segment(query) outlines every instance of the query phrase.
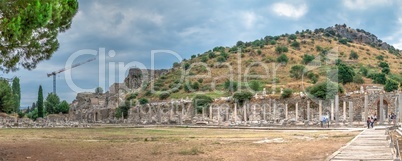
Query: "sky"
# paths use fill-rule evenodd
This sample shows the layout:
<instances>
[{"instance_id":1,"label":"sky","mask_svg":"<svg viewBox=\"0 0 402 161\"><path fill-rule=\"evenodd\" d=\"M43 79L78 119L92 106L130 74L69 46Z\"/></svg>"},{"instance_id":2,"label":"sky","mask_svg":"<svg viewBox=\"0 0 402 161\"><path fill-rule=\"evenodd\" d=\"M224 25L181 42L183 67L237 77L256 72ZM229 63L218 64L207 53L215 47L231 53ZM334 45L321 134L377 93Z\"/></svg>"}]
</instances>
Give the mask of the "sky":
<instances>
[{"instance_id":1,"label":"sky","mask_svg":"<svg viewBox=\"0 0 402 161\"><path fill-rule=\"evenodd\" d=\"M37 100L37 93L39 85L43 87L45 98L53 89L52 77L47 77L47 73L60 70L73 64L83 62L96 56L95 60L56 75L57 87L57 93L61 99L70 102L74 100L78 92L93 92L95 88L99 86L106 90L115 82L122 82L127 73L127 68L135 66L150 69L153 63L155 69L164 69L171 68L173 63L189 58L195 54L203 53L217 46L233 46L238 41L251 41L262 38L268 35L274 36L309 29L324 28L340 24L346 24L353 28L363 29L374 34L379 38L401 50L402 48L402 2L395 0L283 0L251 0L247 1L241 0L172 0L168 1L160 0L139 1L125 0L114 1L106 0L79 0L79 11L73 20L71 28L58 36L60 47L54 54L51 59L39 63L36 69L30 71L23 69L12 73L2 74L5 78L20 77L22 96L21 107L25 108Z\"/></svg>"}]
</instances>

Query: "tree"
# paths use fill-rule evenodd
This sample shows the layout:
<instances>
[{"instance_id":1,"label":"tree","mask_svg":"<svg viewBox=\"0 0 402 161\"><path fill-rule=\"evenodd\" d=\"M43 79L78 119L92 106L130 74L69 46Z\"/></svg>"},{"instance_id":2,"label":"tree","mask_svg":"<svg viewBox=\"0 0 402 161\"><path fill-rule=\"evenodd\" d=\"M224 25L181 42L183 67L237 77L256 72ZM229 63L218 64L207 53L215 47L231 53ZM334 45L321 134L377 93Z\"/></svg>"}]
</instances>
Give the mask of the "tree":
<instances>
[{"instance_id":1,"label":"tree","mask_svg":"<svg viewBox=\"0 0 402 161\"><path fill-rule=\"evenodd\" d=\"M209 107L209 106L213 101L214 100L210 97L205 95L196 95L193 99L192 101L193 105L197 110L197 112L202 112L202 109L205 108Z\"/></svg>"},{"instance_id":2,"label":"tree","mask_svg":"<svg viewBox=\"0 0 402 161\"><path fill-rule=\"evenodd\" d=\"M195 90L199 90L199 83L198 82L194 82L192 86L193 89Z\"/></svg>"},{"instance_id":3,"label":"tree","mask_svg":"<svg viewBox=\"0 0 402 161\"><path fill-rule=\"evenodd\" d=\"M285 46L277 46L275 49L275 51L279 54L285 53L288 52L288 48Z\"/></svg>"},{"instance_id":4,"label":"tree","mask_svg":"<svg viewBox=\"0 0 402 161\"><path fill-rule=\"evenodd\" d=\"M217 56L217 61L221 63L225 62L226 60L227 59L223 56L219 56L218 58Z\"/></svg>"},{"instance_id":5,"label":"tree","mask_svg":"<svg viewBox=\"0 0 402 161\"><path fill-rule=\"evenodd\" d=\"M285 54L281 54L277 59L277 62L280 63L287 63L288 62L288 58Z\"/></svg>"},{"instance_id":6,"label":"tree","mask_svg":"<svg viewBox=\"0 0 402 161\"><path fill-rule=\"evenodd\" d=\"M224 85L224 89L230 91L228 92L233 92L237 91L238 85L238 83L233 81L228 80L226 81L225 81Z\"/></svg>"},{"instance_id":7,"label":"tree","mask_svg":"<svg viewBox=\"0 0 402 161\"><path fill-rule=\"evenodd\" d=\"M292 42L291 46L298 49L299 47L300 49L300 43L296 41Z\"/></svg>"},{"instance_id":8,"label":"tree","mask_svg":"<svg viewBox=\"0 0 402 161\"><path fill-rule=\"evenodd\" d=\"M184 66L184 70L185 70L189 69L190 65L189 63L185 63Z\"/></svg>"},{"instance_id":9,"label":"tree","mask_svg":"<svg viewBox=\"0 0 402 161\"><path fill-rule=\"evenodd\" d=\"M356 52L352 50L350 54L349 59L353 60L351 59L356 60L360 57L359 56Z\"/></svg>"},{"instance_id":10,"label":"tree","mask_svg":"<svg viewBox=\"0 0 402 161\"><path fill-rule=\"evenodd\" d=\"M290 73L290 77L297 79L300 79L302 77L305 67L306 66L300 65L295 65L291 67Z\"/></svg>"},{"instance_id":11,"label":"tree","mask_svg":"<svg viewBox=\"0 0 402 161\"><path fill-rule=\"evenodd\" d=\"M38 94L38 99L36 105L37 105L38 113L38 117L43 118L44 116L44 112L43 107L44 109L43 100L43 92L41 84L39 87Z\"/></svg>"},{"instance_id":12,"label":"tree","mask_svg":"<svg viewBox=\"0 0 402 161\"><path fill-rule=\"evenodd\" d=\"M260 91L261 87L261 83L259 81L253 80L255 81L250 81L249 83L249 87L254 91Z\"/></svg>"},{"instance_id":13,"label":"tree","mask_svg":"<svg viewBox=\"0 0 402 161\"><path fill-rule=\"evenodd\" d=\"M393 80L389 79L387 79L385 84L384 89L386 92L391 92L399 89L398 88L399 83Z\"/></svg>"},{"instance_id":14,"label":"tree","mask_svg":"<svg viewBox=\"0 0 402 161\"><path fill-rule=\"evenodd\" d=\"M103 89L101 87L97 87L95 90L95 94L99 94L97 95L102 94L103 94Z\"/></svg>"},{"instance_id":15,"label":"tree","mask_svg":"<svg viewBox=\"0 0 402 161\"><path fill-rule=\"evenodd\" d=\"M384 84L382 85L386 84L386 79L387 81L386 75L383 73L372 73L374 74L370 74L369 76L373 81L373 83L380 84Z\"/></svg>"},{"instance_id":16,"label":"tree","mask_svg":"<svg viewBox=\"0 0 402 161\"><path fill-rule=\"evenodd\" d=\"M345 65L347 64L340 63L338 66L338 81L343 84L345 84L353 81L353 77L355 76L355 73L352 67Z\"/></svg>"},{"instance_id":17,"label":"tree","mask_svg":"<svg viewBox=\"0 0 402 161\"><path fill-rule=\"evenodd\" d=\"M389 68L389 64L386 62L380 62L379 65L379 67L384 68Z\"/></svg>"},{"instance_id":18,"label":"tree","mask_svg":"<svg viewBox=\"0 0 402 161\"><path fill-rule=\"evenodd\" d=\"M388 74L390 73L390 68L388 67L384 67L384 69L383 67L381 71L383 72L381 73Z\"/></svg>"},{"instance_id":19,"label":"tree","mask_svg":"<svg viewBox=\"0 0 402 161\"><path fill-rule=\"evenodd\" d=\"M49 59L59 46L57 38L59 32L63 32L70 28L72 20L78 10L78 0L29 0L2 0L0 3L0 13L1 17L0 26L0 63L1 69L7 72L17 70L17 64L18 64L27 69L34 69L39 62Z\"/></svg>"},{"instance_id":20,"label":"tree","mask_svg":"<svg viewBox=\"0 0 402 161\"><path fill-rule=\"evenodd\" d=\"M291 97L292 93L293 93L292 89L286 88L288 89L284 89L283 93L281 94L281 98L287 98Z\"/></svg>"},{"instance_id":21,"label":"tree","mask_svg":"<svg viewBox=\"0 0 402 161\"><path fill-rule=\"evenodd\" d=\"M309 93L309 95L314 97L326 100L330 99L334 99L335 95L339 93L343 93L344 91L343 86L334 82L327 80L326 81L319 83L316 84L316 85L308 87L307 90Z\"/></svg>"},{"instance_id":22,"label":"tree","mask_svg":"<svg viewBox=\"0 0 402 161\"><path fill-rule=\"evenodd\" d=\"M15 103L14 104L15 97L13 96L11 87L9 85L8 81L3 79L0 79L0 110L1 112L10 113L13 111L14 111Z\"/></svg>"},{"instance_id":23,"label":"tree","mask_svg":"<svg viewBox=\"0 0 402 161\"><path fill-rule=\"evenodd\" d=\"M291 34L289 37L290 40L296 40L297 36L295 34Z\"/></svg>"},{"instance_id":24,"label":"tree","mask_svg":"<svg viewBox=\"0 0 402 161\"><path fill-rule=\"evenodd\" d=\"M304 54L302 59L302 63L304 64L308 64L309 63L315 59L315 56L314 55Z\"/></svg>"},{"instance_id":25,"label":"tree","mask_svg":"<svg viewBox=\"0 0 402 161\"><path fill-rule=\"evenodd\" d=\"M67 101L63 100L61 103L56 106L55 114L56 112L56 114L60 113L67 114L69 111L69 103L68 105Z\"/></svg>"},{"instance_id":26,"label":"tree","mask_svg":"<svg viewBox=\"0 0 402 161\"><path fill-rule=\"evenodd\" d=\"M239 92L234 94L233 97L233 98L239 102L240 106L242 106L244 102L249 100L251 99L253 95L252 93L247 91L242 91L244 92Z\"/></svg>"},{"instance_id":27,"label":"tree","mask_svg":"<svg viewBox=\"0 0 402 161\"><path fill-rule=\"evenodd\" d=\"M14 97L14 101L15 105L14 108L14 112L18 112L20 108L21 95L20 84L20 79L17 77L16 76L13 80L12 85L12 90Z\"/></svg>"},{"instance_id":28,"label":"tree","mask_svg":"<svg viewBox=\"0 0 402 161\"><path fill-rule=\"evenodd\" d=\"M48 94L48 95L44 104L45 108L45 110L47 113L48 114L56 114L58 113L57 109L60 103L60 99L56 94L52 93Z\"/></svg>"}]
</instances>

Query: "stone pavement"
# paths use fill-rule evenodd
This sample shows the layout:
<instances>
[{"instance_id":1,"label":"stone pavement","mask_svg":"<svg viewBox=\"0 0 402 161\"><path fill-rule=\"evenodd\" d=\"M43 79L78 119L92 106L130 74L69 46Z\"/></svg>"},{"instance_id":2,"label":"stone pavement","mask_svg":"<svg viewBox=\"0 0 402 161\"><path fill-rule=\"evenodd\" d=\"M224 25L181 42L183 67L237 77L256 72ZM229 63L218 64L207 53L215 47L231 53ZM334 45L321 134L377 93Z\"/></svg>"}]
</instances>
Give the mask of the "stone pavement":
<instances>
[{"instance_id":1,"label":"stone pavement","mask_svg":"<svg viewBox=\"0 0 402 161\"><path fill-rule=\"evenodd\" d=\"M392 150L389 146L391 142L387 140L387 135L385 135L385 128L380 127L373 129L366 129L345 146L341 148L336 152L330 156L327 160L336 161L349 161L354 160L352 161L369 160L388 160L393 161L393 155Z\"/></svg>"}]
</instances>

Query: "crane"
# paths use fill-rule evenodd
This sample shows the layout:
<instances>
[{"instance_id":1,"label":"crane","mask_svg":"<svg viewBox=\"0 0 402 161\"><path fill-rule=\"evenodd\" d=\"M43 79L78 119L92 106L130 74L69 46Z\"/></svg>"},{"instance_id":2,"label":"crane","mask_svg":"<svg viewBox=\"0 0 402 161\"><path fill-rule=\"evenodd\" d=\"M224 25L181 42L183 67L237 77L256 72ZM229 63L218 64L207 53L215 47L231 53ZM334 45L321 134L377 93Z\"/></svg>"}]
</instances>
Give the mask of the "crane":
<instances>
[{"instance_id":1,"label":"crane","mask_svg":"<svg viewBox=\"0 0 402 161\"><path fill-rule=\"evenodd\" d=\"M86 63L96 60L96 56L95 58L90 59L83 62L82 62L75 64L68 68L64 68L57 71L53 71L53 72L47 74L48 77L53 76L53 93L56 94L56 75L63 72L67 70L69 70L73 68L77 67Z\"/></svg>"}]
</instances>

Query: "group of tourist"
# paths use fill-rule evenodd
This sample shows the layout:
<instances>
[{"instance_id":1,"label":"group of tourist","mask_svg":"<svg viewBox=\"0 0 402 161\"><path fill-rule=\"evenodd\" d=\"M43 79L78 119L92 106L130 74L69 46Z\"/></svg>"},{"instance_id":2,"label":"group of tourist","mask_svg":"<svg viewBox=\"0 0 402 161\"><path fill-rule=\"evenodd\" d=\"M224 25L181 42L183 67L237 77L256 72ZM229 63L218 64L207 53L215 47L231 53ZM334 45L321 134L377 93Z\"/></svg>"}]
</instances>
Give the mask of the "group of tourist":
<instances>
[{"instance_id":1,"label":"group of tourist","mask_svg":"<svg viewBox=\"0 0 402 161\"><path fill-rule=\"evenodd\" d=\"M375 122L377 122L377 117L375 113L374 116L372 116L368 117L367 122L367 127L370 128L370 127L373 128Z\"/></svg>"}]
</instances>

